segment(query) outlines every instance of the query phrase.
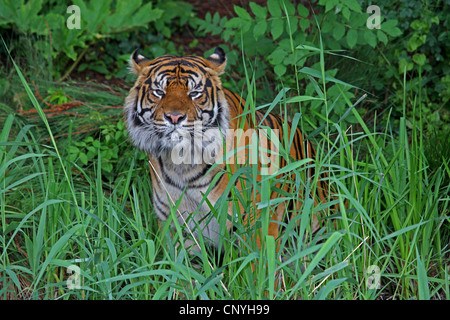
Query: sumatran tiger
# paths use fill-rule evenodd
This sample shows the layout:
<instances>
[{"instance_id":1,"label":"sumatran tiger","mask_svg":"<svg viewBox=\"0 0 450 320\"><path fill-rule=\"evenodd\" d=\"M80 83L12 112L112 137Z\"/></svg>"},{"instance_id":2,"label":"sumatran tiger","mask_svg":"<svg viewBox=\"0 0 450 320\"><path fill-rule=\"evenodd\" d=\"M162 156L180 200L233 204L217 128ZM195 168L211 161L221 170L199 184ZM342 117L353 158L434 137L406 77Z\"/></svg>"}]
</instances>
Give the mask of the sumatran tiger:
<instances>
[{"instance_id":1,"label":"sumatran tiger","mask_svg":"<svg viewBox=\"0 0 450 320\"><path fill-rule=\"evenodd\" d=\"M278 130L278 138L283 137L283 130L291 131L289 122L284 124L280 116L270 113L266 115L257 110L252 118L249 114L243 115L245 103L244 99L223 87L219 76L224 73L227 61L225 52L218 46L210 57L164 55L151 61L135 51L130 58L130 68L138 77L125 102L124 110L129 136L134 145L148 154L153 192L153 205L158 219L165 220L169 217L170 209L175 203L179 202L177 213L180 224L187 224L196 239L200 232L208 243L216 247L219 245L219 234L221 229L220 220L211 213L210 206L214 206L220 197L230 195L224 194L231 175L227 174L227 169L233 174L237 169L238 162L223 160L228 152L238 150L242 156L242 146L250 144L253 136L245 133L259 126ZM300 130L296 127L289 153L294 160L315 158L315 151L310 142L305 140ZM272 212L267 233L277 239L280 234L280 225L288 208L285 200L280 202ZM244 207L239 203L243 222L250 228L258 228L255 223L258 218L258 209L254 215L244 211ZM259 143L263 150L275 150L275 139L261 139ZM327 188L322 185L322 179L318 179L317 192L321 202L326 200ZM290 192L293 184L283 184L279 182L274 189ZM293 214L299 211L303 195L299 193L292 210ZM233 219L228 218L225 223L229 233L233 226ZM285 158L276 157L281 168L287 164ZM233 218L233 204L230 200L227 213ZM271 200L281 196L279 192L271 191ZM313 229L318 227L318 218L313 216ZM246 139L237 138L236 134L240 129ZM242 184L233 180L237 189L242 191ZM255 236L258 247L261 247L260 236ZM258 193L253 204L259 203L261 198ZM315 171L309 167L310 180ZM248 158L251 152L245 150L243 155ZM194 250L201 250L191 240ZM262 161L257 168L262 169ZM261 174L256 179L261 182Z\"/></svg>"}]
</instances>

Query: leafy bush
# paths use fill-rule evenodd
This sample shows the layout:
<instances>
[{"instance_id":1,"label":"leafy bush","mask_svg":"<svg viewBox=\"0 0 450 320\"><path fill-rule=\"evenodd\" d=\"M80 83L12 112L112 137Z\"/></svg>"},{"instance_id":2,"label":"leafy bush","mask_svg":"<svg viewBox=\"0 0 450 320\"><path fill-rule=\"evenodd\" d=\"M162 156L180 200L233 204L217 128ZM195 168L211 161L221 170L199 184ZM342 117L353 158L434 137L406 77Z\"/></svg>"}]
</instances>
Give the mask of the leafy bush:
<instances>
[{"instance_id":1,"label":"leafy bush","mask_svg":"<svg viewBox=\"0 0 450 320\"><path fill-rule=\"evenodd\" d=\"M89 136L82 141L78 142L77 141L73 142L73 145L68 148L69 157L67 158L71 161L75 161L79 159L82 165L87 165L97 161L98 157L100 157L102 170L109 174L113 171L114 165L118 163L119 156L124 156L123 152L119 152L119 146L126 141L126 130L124 130L124 124L121 119L117 124L104 125L100 126L101 137L95 140L93 136Z\"/></svg>"},{"instance_id":2,"label":"leafy bush","mask_svg":"<svg viewBox=\"0 0 450 320\"><path fill-rule=\"evenodd\" d=\"M219 35L225 41L230 43L229 58L230 65L241 64L240 49L244 50L246 58L253 64L256 80L266 79L269 83L278 83L277 87L267 93L267 85L263 85L260 96L271 98L275 92L283 86L297 89L293 94L301 93L309 96L316 92L323 91L323 84L318 76L321 72L319 49L324 47L324 52L335 57L350 58L342 52L347 49L362 48L376 48L380 43L385 44L402 34L395 19L383 21L380 29L367 29L366 22L370 15L364 12L358 1L320 1L312 8L308 8L301 4L294 6L290 1L268 0L266 8L250 1L251 14L239 6L234 7L236 16L231 18L221 17L217 12L213 15L208 13L203 20L196 19L193 24L205 34ZM333 82L327 92L328 105L317 101L305 102L301 110L316 126L327 116L332 121L337 121L344 111L346 106L343 99L336 99L343 94L349 98L353 98L352 86L342 83ZM327 77L334 79L340 68L327 68ZM299 79L290 75L301 72ZM355 117L349 117L346 121L355 122ZM238 82L237 87L244 85L243 80ZM317 59L306 60L314 55ZM328 110L327 105L334 106ZM243 70L238 73L244 74Z\"/></svg>"},{"instance_id":3,"label":"leafy bush","mask_svg":"<svg viewBox=\"0 0 450 320\"><path fill-rule=\"evenodd\" d=\"M407 1L401 0L399 5L387 4L381 6L387 17L398 16L399 26L404 34L403 39L398 39L391 43L386 53L386 59L393 62L386 65L388 70L383 78L384 82L392 83L395 91L394 100L397 112L401 113L402 104L398 102L404 99L402 85L404 72L406 71L407 86L405 90L409 93L406 97L412 106L414 94L420 94L421 101L418 103L424 103L423 108L424 116L428 120L426 126L427 131L432 131L437 128L444 130L450 121L449 109L446 105L450 99L450 65L444 62L450 59L450 33L449 29L450 21L450 4L449 0L432 3L417 1ZM410 108L408 112L410 116L412 112Z\"/></svg>"},{"instance_id":4,"label":"leafy bush","mask_svg":"<svg viewBox=\"0 0 450 320\"><path fill-rule=\"evenodd\" d=\"M294 116L301 129L320 123L336 130L337 135L327 135L316 145L315 180L325 171L330 183L337 188L338 201L347 203L337 214L325 217L327 228L311 234L309 215L331 203L316 205L306 192L302 205L300 227L295 219L283 225L285 237L278 251L273 238L264 236L261 251L245 239L245 226L236 221L236 230L223 238L224 249L220 265L209 251L203 249L195 268L184 249L181 229L173 206L169 223L159 226L151 212L151 183L144 154L138 152L127 142L119 115L125 93L102 85L91 91L86 84L48 82L45 86L26 80L17 67L12 70L20 79L21 92L10 79L10 75L0 78L0 94L15 95L10 100L3 99L0 105L10 115L0 115L0 172L0 244L0 298L65 299L353 299L400 298L449 299L449 200L448 133L425 136L424 126L444 127L444 117L435 112L437 103L445 103L447 66L432 61L431 56L447 60L444 49L428 48L433 39L447 38L445 14L438 13L439 22L423 23L424 10L406 6L382 23L382 30L368 30L363 23L363 11L356 1L322 0L313 4L315 16L306 7L273 0L264 7L250 3L250 13L236 7L236 17L230 19L216 14L190 21L205 33L216 33L230 42L228 84L240 88L252 113L265 101L285 109L296 105L307 117ZM99 38L73 46L80 69L109 74L120 73L130 49L143 42L154 57L176 50L167 38L179 27L186 24L190 6L175 1L157 2L164 14L149 26L152 32L129 31L107 34L98 29ZM42 54L56 55L55 75L65 73L69 58L65 52L56 53L47 33L37 32L42 26L40 18L67 8L53 0L40 1L40 9L30 0L21 7L10 1L0 3L10 14L0 28L9 30L14 35L25 32L26 45ZM377 95L385 90L398 121L385 117L369 127L355 108L356 86L374 89ZM261 192L264 221L270 220L270 179L252 180L252 190ZM228 215L228 200L237 205L243 199L232 183L215 214ZM67 115L42 108L41 100L58 106L76 101L81 104ZM70 289L68 271L74 265L81 271L81 288ZM36 118L26 118L21 111L21 98L30 100ZM357 135L341 126L329 123L345 121L357 122L362 131ZM372 267L378 267L380 289L368 286ZM34 62L21 66L30 75L42 66ZM92 11L88 23L93 23L104 13ZM360 67L350 55L372 64ZM83 38L82 34L77 38L66 37L69 46ZM121 2L106 1L109 11ZM400 63L410 69L404 77ZM360 79L370 79L363 86L356 82ZM289 243L303 244L309 239L308 246L293 246ZM15 50L25 43L13 41ZM273 290L277 281L284 290ZM170 219L174 220L176 228L169 228ZM303 168L290 166L292 173ZM100 4L88 4L89 11ZM410 25L408 19L421 21ZM243 171L234 173L237 180ZM424 169L433 166L431 174ZM351 54L339 50L352 49Z\"/></svg>"},{"instance_id":5,"label":"leafy bush","mask_svg":"<svg viewBox=\"0 0 450 320\"><path fill-rule=\"evenodd\" d=\"M190 5L179 1L157 1L155 6L152 1L144 4L142 0L102 0L89 2L84 0L64 1L42 0L30 1L18 0L20 1L5 0L0 3L0 29L8 29L20 35L37 36L35 47L43 55L51 67L55 61L57 65L53 70L55 76L65 78L76 66L86 53L95 52L95 61L91 60L88 64L80 66L82 70L87 67L97 72L106 74L111 73L110 65L118 59L120 68L125 67L124 57L119 55L126 53L129 57L129 52L139 44L136 40L130 42L131 32L148 30L146 34L151 34L155 38L160 32L165 38L170 38L172 33L177 27L185 25L193 9ZM114 47L118 47L123 50L112 50L110 59L103 60L99 58L98 44L104 45L110 41L114 41ZM76 11L70 10L72 4L79 7L80 28L67 27L74 22ZM120 42L114 40L129 41L121 46ZM120 34L126 36L121 38Z\"/></svg>"},{"instance_id":6,"label":"leafy bush","mask_svg":"<svg viewBox=\"0 0 450 320\"><path fill-rule=\"evenodd\" d=\"M137 152L130 157L128 165L114 184L102 178L103 164L100 156L97 161L83 160L94 170L76 170L55 142L54 131L26 80L17 68L23 86L45 127L50 143L38 142L32 126L9 114L0 133L0 211L2 225L0 239L3 249L0 255L0 297L18 299L257 299L378 299L449 299L448 254L449 184L443 182L450 169L443 166L431 176L423 169L429 155L423 152L422 121L413 119L411 137L407 131L405 117L400 120L400 127L386 120L384 133L370 130L344 94L340 96L349 106L363 130L361 136L337 127L339 135L328 136L318 144L316 161L312 164L315 174L312 184L299 181L296 186L305 190L304 200L296 218L282 223L284 231L278 250L274 238L266 234L271 211L271 189L278 173L261 180L249 179L252 189L261 193L261 215L253 225L262 225L261 248L257 248L254 237L246 237L246 226L237 218L232 224L237 227L230 235L221 233L223 248L221 262L203 246L195 266L183 244L186 240L176 214L178 204L172 204L169 220L158 225L155 218L149 211L151 187L147 166L137 165ZM316 211L325 209L333 203L315 203L306 190L314 187L321 173L327 173L329 182L337 188L336 201L343 204L337 214L329 215L324 212L326 227L312 234L310 217ZM103 144L111 147L122 140L123 125L119 122L116 126L103 126L100 137L92 135L79 144L81 152L101 153ZM229 199L237 207L239 202L245 201L237 191L236 181L252 169L235 172L224 196L211 210L216 217L227 217ZM305 168L301 161L290 163L287 174L300 175ZM286 99L281 94L272 101L274 105L305 99L304 94ZM339 83L322 69L323 95L327 95L327 83ZM79 271L79 287L70 287L72 277L67 273L74 267ZM374 266L379 280L369 285ZM247 105L252 113L258 107L252 99ZM64 94L54 91L53 98L63 99ZM315 77L314 69L305 69L311 77ZM251 97L253 87L249 86L245 92ZM317 92L310 99L323 97ZM297 192L286 196L297 198ZM135 174L139 169L146 174ZM169 227L172 220L176 228Z\"/></svg>"}]
</instances>

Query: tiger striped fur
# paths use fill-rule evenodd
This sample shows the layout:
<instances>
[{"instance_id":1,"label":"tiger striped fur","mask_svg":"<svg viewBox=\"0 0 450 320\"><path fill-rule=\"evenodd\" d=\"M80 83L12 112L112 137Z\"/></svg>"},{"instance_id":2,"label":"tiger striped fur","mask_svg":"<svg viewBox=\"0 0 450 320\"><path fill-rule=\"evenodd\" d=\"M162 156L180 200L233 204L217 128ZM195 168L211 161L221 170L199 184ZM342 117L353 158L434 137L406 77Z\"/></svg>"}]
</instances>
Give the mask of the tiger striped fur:
<instances>
[{"instance_id":1,"label":"tiger striped fur","mask_svg":"<svg viewBox=\"0 0 450 320\"><path fill-rule=\"evenodd\" d=\"M130 138L135 146L148 153L151 170L154 209L159 219L164 220L168 218L170 212L171 200L177 201L182 197L178 210L180 223L186 223L196 236L200 232L214 246L218 246L220 227L218 220L210 213L210 209L206 201L201 201L209 188L207 199L213 206L223 194L229 181L229 176L226 172L226 162L214 166L214 161L203 159L189 163L180 163L174 156L174 149L178 146L185 144L186 150L191 150L192 154L203 154L208 147L223 154L223 139L231 139L227 134L231 130L256 128L257 124L282 131L284 123L279 116L256 111L256 125L251 119L250 115L242 116L245 101L238 95L224 88L219 77L224 72L226 64L226 55L219 46L210 57L206 58L194 56L185 56L181 57L168 55L150 60L135 51L130 60L131 69L138 77L125 102L125 117ZM293 159L315 158L315 152L310 142L304 140L302 133L296 127L290 154ZM282 202L275 209L270 221L268 233L278 239L280 230L278 222L282 220L286 210L286 202ZM244 212L241 204L240 211L247 225L252 226L257 217ZM232 138L231 149L246 145L245 139L236 139ZM276 187L289 192L293 185L279 183ZM324 186L318 186L318 193L321 201L325 201ZM293 205L293 213L300 207L302 194ZM273 141L268 140L263 147L274 150ZM234 225L230 219L226 221L226 228L229 232ZM232 163L228 166L233 174L237 169L237 164ZM228 211L232 217L233 205L230 200ZM286 161L281 156L279 166L286 166ZM271 199L281 196L275 192L271 192ZM202 135L200 142L195 142L195 135ZM259 194L252 202L257 203L261 200ZM237 182L236 187L241 191L242 185ZM315 174L310 168L309 175ZM290 124L287 128L290 136ZM248 156L248 152L244 151L244 156ZM315 223L316 228L318 223L316 218Z\"/></svg>"}]
</instances>

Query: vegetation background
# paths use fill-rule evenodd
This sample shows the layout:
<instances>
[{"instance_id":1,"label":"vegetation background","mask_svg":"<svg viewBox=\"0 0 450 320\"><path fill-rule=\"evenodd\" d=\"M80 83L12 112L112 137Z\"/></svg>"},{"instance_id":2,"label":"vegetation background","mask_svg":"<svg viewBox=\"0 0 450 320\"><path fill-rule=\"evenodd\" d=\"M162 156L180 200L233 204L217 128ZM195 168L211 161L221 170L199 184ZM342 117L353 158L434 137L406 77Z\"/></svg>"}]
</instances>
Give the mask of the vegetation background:
<instances>
[{"instance_id":1,"label":"vegetation background","mask_svg":"<svg viewBox=\"0 0 450 320\"><path fill-rule=\"evenodd\" d=\"M450 299L449 148L450 48L450 1L403 0L381 3L357 0L182 1L102 0L94 1L0 0L0 257L0 299L420 299ZM281 114L300 127L317 146L316 172L326 171L340 201L349 205L325 217L325 228L312 235L309 216L316 211L329 208L330 204L315 205L307 195L300 211L301 225L295 229L296 221L283 226L286 231L280 251L274 249L274 239L263 233L264 245L259 249L244 240L246 229L241 225L232 235L223 235L222 259L205 248L195 262L181 248L183 225L173 230L166 223L159 227L150 202L151 190L146 156L129 145L121 107L134 78L128 71L128 57L138 47L149 59L165 54L209 55L218 44L228 53L228 72L222 77L224 86L245 97L250 113L259 108ZM80 8L80 29L69 29L66 23L73 13L66 10L72 3ZM366 13L370 4L380 7L380 28L370 29L366 23L373 13ZM244 203L251 212L248 194L240 194L230 186L232 201ZM261 185L253 182L253 190L268 191L275 181L273 177ZM263 196L262 227L273 204ZM293 161L285 174L300 173L307 168ZM216 216L226 216L224 200L211 210ZM306 194L314 186L301 185Z\"/></svg>"}]
</instances>

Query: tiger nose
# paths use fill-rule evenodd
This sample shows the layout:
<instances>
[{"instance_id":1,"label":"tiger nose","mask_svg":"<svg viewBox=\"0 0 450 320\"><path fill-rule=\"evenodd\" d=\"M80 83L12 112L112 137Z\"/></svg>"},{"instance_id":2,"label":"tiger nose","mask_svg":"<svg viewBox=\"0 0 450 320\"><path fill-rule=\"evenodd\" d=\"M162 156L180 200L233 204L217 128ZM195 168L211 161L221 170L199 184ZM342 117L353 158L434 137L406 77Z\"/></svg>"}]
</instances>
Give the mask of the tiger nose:
<instances>
[{"instance_id":1,"label":"tiger nose","mask_svg":"<svg viewBox=\"0 0 450 320\"><path fill-rule=\"evenodd\" d=\"M165 119L166 119L173 124L177 124L186 118L186 114L176 113L165 113L164 115Z\"/></svg>"}]
</instances>

